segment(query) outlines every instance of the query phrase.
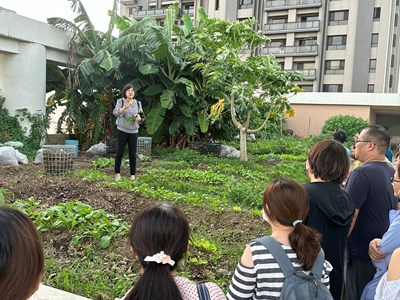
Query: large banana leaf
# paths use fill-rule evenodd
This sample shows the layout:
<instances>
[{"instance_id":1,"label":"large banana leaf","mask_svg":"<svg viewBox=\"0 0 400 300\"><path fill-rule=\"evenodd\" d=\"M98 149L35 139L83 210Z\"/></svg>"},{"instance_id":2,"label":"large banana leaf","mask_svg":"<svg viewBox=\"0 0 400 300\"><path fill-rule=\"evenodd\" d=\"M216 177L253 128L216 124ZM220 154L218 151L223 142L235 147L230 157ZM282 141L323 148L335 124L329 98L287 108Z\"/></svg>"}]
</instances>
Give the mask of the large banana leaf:
<instances>
[{"instance_id":1,"label":"large banana leaf","mask_svg":"<svg viewBox=\"0 0 400 300\"><path fill-rule=\"evenodd\" d=\"M121 63L120 59L116 56L111 54L107 50L103 49L98 52L93 58L94 61L99 64L101 68L105 69L107 71L118 69Z\"/></svg>"},{"instance_id":2,"label":"large banana leaf","mask_svg":"<svg viewBox=\"0 0 400 300\"><path fill-rule=\"evenodd\" d=\"M159 94L164 90L164 87L160 84L153 84L144 91L143 94L147 96L151 96Z\"/></svg>"},{"instance_id":3,"label":"large banana leaf","mask_svg":"<svg viewBox=\"0 0 400 300\"><path fill-rule=\"evenodd\" d=\"M163 108L170 109L173 107L175 100L175 94L173 90L164 90L164 91L160 97L161 105Z\"/></svg>"},{"instance_id":4,"label":"large banana leaf","mask_svg":"<svg viewBox=\"0 0 400 300\"><path fill-rule=\"evenodd\" d=\"M205 113L198 113L197 116L198 116L198 120L200 127L200 129L202 133L206 133L208 130L209 125L210 121L206 115Z\"/></svg>"},{"instance_id":5,"label":"large banana leaf","mask_svg":"<svg viewBox=\"0 0 400 300\"><path fill-rule=\"evenodd\" d=\"M180 83L185 85L187 94L190 96L194 96L194 85L192 81L184 77L180 77L176 80L175 81L176 83Z\"/></svg>"},{"instance_id":6,"label":"large banana leaf","mask_svg":"<svg viewBox=\"0 0 400 300\"><path fill-rule=\"evenodd\" d=\"M179 107L180 110L185 117L191 117L193 116L193 112L191 108L187 105L183 104L182 103Z\"/></svg>"},{"instance_id":7,"label":"large banana leaf","mask_svg":"<svg viewBox=\"0 0 400 300\"><path fill-rule=\"evenodd\" d=\"M177 117L170 125L168 129L170 135L173 135L179 131L181 124L182 123L184 119L181 117Z\"/></svg>"},{"instance_id":8,"label":"large banana leaf","mask_svg":"<svg viewBox=\"0 0 400 300\"><path fill-rule=\"evenodd\" d=\"M195 132L195 119L191 118L185 118L184 122L184 126L187 134L193 136Z\"/></svg>"},{"instance_id":9,"label":"large banana leaf","mask_svg":"<svg viewBox=\"0 0 400 300\"><path fill-rule=\"evenodd\" d=\"M158 67L153 64L144 64L146 65L139 66L139 71L144 75L153 74L157 74L159 70Z\"/></svg>"},{"instance_id":10,"label":"large banana leaf","mask_svg":"<svg viewBox=\"0 0 400 300\"><path fill-rule=\"evenodd\" d=\"M157 105L151 109L147 116L146 123L146 127L147 131L150 135L155 133L162 124L165 116L166 110L166 109L159 104Z\"/></svg>"}]
</instances>

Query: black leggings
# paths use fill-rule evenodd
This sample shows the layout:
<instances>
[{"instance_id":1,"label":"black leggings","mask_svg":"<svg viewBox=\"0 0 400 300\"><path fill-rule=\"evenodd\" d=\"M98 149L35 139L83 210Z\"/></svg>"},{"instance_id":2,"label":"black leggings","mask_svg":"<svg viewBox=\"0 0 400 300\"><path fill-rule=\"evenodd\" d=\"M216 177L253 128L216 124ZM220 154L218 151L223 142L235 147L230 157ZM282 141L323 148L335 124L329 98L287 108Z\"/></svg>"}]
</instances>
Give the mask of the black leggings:
<instances>
[{"instance_id":1,"label":"black leggings","mask_svg":"<svg viewBox=\"0 0 400 300\"><path fill-rule=\"evenodd\" d=\"M136 157L137 147L138 133L128 133L118 130L117 137L117 147L115 161L115 173L120 173L122 159L123 157L126 144L128 144L129 152L130 175L136 175Z\"/></svg>"}]
</instances>

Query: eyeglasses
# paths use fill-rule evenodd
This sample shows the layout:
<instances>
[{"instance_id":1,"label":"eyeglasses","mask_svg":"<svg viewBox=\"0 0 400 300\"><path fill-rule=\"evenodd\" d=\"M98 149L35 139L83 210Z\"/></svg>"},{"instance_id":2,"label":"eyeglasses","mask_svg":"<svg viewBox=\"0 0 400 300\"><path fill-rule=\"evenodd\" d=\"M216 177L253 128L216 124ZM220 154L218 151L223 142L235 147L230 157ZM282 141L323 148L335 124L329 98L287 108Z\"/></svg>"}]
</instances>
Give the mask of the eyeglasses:
<instances>
[{"instance_id":1,"label":"eyeglasses","mask_svg":"<svg viewBox=\"0 0 400 300\"><path fill-rule=\"evenodd\" d=\"M399 183L400 181L399 179L395 179L394 177L391 177L391 182L393 183L394 182Z\"/></svg>"},{"instance_id":2,"label":"eyeglasses","mask_svg":"<svg viewBox=\"0 0 400 300\"><path fill-rule=\"evenodd\" d=\"M365 141L359 140L355 140L355 144L359 143L368 142L372 142L368 140Z\"/></svg>"}]
</instances>

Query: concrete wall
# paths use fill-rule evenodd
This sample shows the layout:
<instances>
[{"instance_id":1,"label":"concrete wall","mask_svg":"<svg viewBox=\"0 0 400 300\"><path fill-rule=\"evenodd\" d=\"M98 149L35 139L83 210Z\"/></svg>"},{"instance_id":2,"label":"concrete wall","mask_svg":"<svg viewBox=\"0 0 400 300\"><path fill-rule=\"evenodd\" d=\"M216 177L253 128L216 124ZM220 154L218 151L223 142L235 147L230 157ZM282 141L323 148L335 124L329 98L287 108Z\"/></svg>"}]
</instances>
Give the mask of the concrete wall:
<instances>
[{"instance_id":1,"label":"concrete wall","mask_svg":"<svg viewBox=\"0 0 400 300\"><path fill-rule=\"evenodd\" d=\"M295 118L289 118L287 122L287 128L293 130L296 135L300 136L317 135L321 133L321 129L327 119L332 116L339 115L352 115L363 118L371 124L380 124L389 128L389 133L393 136L400 135L398 131L400 127L400 94L382 94L360 93L301 93L294 96L289 99L295 111Z\"/></svg>"},{"instance_id":2,"label":"concrete wall","mask_svg":"<svg viewBox=\"0 0 400 300\"><path fill-rule=\"evenodd\" d=\"M295 117L288 120L288 124L287 128L292 129L296 135L300 136L319 135L321 132L322 127L327 119L332 116L339 115L353 115L357 117L360 117L366 120L369 120L370 114L370 106L353 106L349 105L345 106L333 105L298 104L294 104L293 107L295 111Z\"/></svg>"},{"instance_id":3,"label":"concrete wall","mask_svg":"<svg viewBox=\"0 0 400 300\"><path fill-rule=\"evenodd\" d=\"M7 99L3 106L8 109L11 115L18 114L18 110L25 108L29 110L32 114L40 112L45 113L46 89L46 63L53 63L61 65L65 65L68 58L68 49L69 37L64 31L44 23L18 15L14 12L0 7L0 94ZM20 124L29 128L31 126L27 120Z\"/></svg>"}]
</instances>

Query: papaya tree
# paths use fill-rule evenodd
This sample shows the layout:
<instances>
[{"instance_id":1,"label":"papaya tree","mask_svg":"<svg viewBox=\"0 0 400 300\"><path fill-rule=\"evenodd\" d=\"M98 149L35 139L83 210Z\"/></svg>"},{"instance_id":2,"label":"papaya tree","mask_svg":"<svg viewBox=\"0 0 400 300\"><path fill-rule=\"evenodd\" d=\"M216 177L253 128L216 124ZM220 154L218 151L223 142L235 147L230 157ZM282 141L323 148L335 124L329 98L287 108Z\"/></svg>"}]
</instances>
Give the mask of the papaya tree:
<instances>
[{"instance_id":1,"label":"papaya tree","mask_svg":"<svg viewBox=\"0 0 400 300\"><path fill-rule=\"evenodd\" d=\"M211 94L216 90L221 91L224 96L219 98L211 107L209 117L212 122L217 121L226 109L230 112L230 119L240 133L240 160L247 160L247 133L257 133L266 126L271 115L284 113L293 114L287 96L301 90L291 82L302 79L300 73L285 72L281 69L273 56L254 55L252 51L262 46L268 41L267 37L253 29L257 22L251 19L243 21L233 21L208 18L202 9L200 9L197 24L193 28L193 37L196 41L198 51L190 56L193 63L193 68L200 71L205 80L204 88ZM252 117L264 119L260 127L250 129L250 122ZM261 107L268 108L262 116L260 112ZM243 51L248 48L248 53Z\"/></svg>"}]
</instances>

